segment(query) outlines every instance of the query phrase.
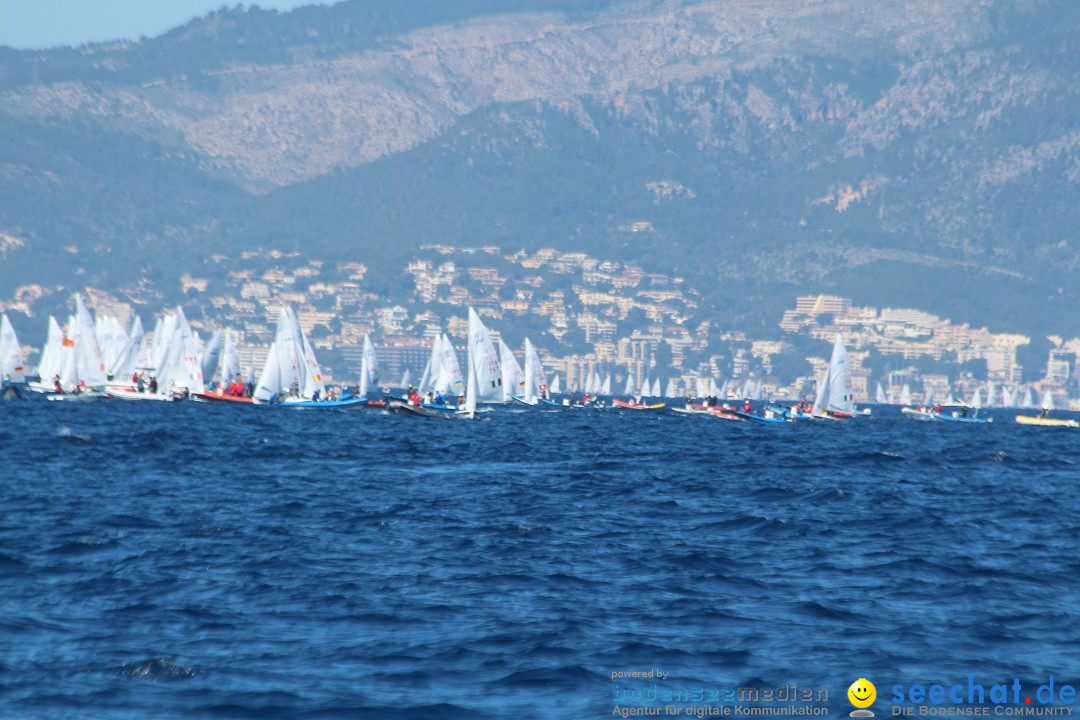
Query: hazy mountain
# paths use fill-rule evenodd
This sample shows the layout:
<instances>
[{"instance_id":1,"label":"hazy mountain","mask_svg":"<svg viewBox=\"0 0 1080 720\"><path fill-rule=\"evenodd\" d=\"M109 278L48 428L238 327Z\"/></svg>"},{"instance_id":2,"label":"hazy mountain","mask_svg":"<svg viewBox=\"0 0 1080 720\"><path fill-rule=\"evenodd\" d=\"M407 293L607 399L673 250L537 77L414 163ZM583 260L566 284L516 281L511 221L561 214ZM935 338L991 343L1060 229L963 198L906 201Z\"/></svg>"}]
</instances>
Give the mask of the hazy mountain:
<instances>
[{"instance_id":1,"label":"hazy mountain","mask_svg":"<svg viewBox=\"0 0 1080 720\"><path fill-rule=\"evenodd\" d=\"M866 304L915 306L995 328L1076 334L1080 163L1080 5L1070 2L883 0L656 2L355 0L287 13L225 9L154 39L37 52L0 50L0 297L29 282L123 288L145 279L179 295L178 274L213 253L272 246L361 261L395 274L412 248L430 241L579 250L693 276L712 308L743 320L773 324L798 291L836 291ZM627 233L633 221L649 221L653 232Z\"/></svg>"}]
</instances>

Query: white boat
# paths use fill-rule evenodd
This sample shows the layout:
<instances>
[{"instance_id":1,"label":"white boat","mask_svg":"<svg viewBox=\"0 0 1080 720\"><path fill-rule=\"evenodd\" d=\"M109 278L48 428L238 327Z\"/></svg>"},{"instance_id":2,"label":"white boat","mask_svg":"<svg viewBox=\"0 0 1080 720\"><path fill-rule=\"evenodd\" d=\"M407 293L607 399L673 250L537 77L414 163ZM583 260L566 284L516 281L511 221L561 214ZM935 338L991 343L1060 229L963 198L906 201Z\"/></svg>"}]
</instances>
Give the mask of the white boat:
<instances>
[{"instance_id":1,"label":"white boat","mask_svg":"<svg viewBox=\"0 0 1080 720\"><path fill-rule=\"evenodd\" d=\"M850 368L846 350L838 333L835 340L832 355L828 369L819 384L812 412L812 418L853 418L855 414Z\"/></svg>"}]
</instances>

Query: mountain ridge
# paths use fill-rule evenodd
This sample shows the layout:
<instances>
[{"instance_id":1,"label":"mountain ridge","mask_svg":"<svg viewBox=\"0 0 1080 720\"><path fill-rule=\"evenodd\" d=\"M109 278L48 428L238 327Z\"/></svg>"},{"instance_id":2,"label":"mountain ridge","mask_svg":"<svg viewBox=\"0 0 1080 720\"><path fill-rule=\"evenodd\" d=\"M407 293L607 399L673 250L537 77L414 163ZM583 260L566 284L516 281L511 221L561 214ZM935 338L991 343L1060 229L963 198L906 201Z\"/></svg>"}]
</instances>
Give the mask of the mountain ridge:
<instances>
[{"instance_id":1,"label":"mountain ridge","mask_svg":"<svg viewBox=\"0 0 1080 720\"><path fill-rule=\"evenodd\" d=\"M0 255L4 267L25 266L60 283L80 269L117 288L135 278L161 279L166 296L173 267L208 255L288 242L321 253L385 259L379 271L397 273L411 248L440 237L535 249L547 245L646 261L711 280L713 307L733 307L746 318L769 314L799 292L835 289L868 305L921 296L928 310L988 325L1003 315L1010 329L1068 332L1080 258L1073 232L1080 217L1073 200L1080 177L1080 135L1070 120L1078 107L1079 9L1061 3L889 2L870 7L848 0L809 3L749 2L587 3L471 2L451 10L418 0L378 25L376 4L355 1L283 14L254 9L219 11L151 40L53 51L0 51L0 129L21 140L0 151L0 232L24 242ZM632 239L617 228L648 220L655 232ZM8 271L0 282L0 297L11 292L18 279ZM993 306L997 295L1019 306Z\"/></svg>"}]
</instances>

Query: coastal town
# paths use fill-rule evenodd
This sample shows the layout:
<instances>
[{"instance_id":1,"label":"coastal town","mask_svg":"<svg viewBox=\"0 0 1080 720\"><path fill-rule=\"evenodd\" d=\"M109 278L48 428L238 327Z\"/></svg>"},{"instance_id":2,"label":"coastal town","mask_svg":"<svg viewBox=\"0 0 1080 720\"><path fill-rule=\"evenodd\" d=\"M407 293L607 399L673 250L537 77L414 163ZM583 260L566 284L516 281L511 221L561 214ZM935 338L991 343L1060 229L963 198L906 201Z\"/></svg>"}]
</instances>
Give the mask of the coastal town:
<instances>
[{"instance_id":1,"label":"coastal town","mask_svg":"<svg viewBox=\"0 0 1080 720\"><path fill-rule=\"evenodd\" d=\"M1001 387L1000 397L1021 386L1041 395L1049 390L1064 408L1077 393L1074 372L1080 338L1051 337L1041 366L1022 367L1017 352L1032 342L1032 337L958 324L919 309L857 306L848 298L830 295L797 296L772 330L757 337L725 325L725 319L702 304L702 293L681 277L647 271L639 266L549 249L508 253L495 246L465 248L428 244L401 270L399 288L380 294L364 262L351 261L331 263L276 249L212 256L198 275L184 272L176 279L191 326L202 334L223 327L233 334L244 370L261 367L274 332L274 319L283 304L294 308L299 323L321 356L328 381L351 384L359 373L364 335L374 341L384 384L395 384L407 371L417 378L439 333L446 332L463 355L467 329L466 309L472 306L497 335L502 331L511 347L530 336L549 375L561 375L564 389L581 389L592 373L611 376L617 388L658 380L682 394L692 394L710 379L719 388L728 380L728 396L797 399L810 396L827 365L829 349L838 334L850 352L854 400L898 402L904 385L917 400L923 393L967 399L979 388ZM90 310L129 326L136 314L149 321L164 303L162 289L145 281L115 290L24 285L0 309L21 320L24 328L38 320L43 298L83 290ZM37 337L24 331L24 356L31 366L44 340L44 317Z\"/></svg>"}]
</instances>

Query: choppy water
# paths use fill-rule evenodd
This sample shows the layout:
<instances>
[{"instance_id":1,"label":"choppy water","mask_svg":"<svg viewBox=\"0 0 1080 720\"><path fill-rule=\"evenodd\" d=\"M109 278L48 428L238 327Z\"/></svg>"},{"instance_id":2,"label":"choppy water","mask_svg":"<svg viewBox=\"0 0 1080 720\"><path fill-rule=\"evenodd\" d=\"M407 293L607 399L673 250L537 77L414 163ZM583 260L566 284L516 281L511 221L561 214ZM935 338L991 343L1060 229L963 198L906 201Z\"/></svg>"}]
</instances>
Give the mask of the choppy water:
<instances>
[{"instance_id":1,"label":"choppy water","mask_svg":"<svg viewBox=\"0 0 1080 720\"><path fill-rule=\"evenodd\" d=\"M839 696L861 675L882 685L981 676L1080 683L1079 431L1022 427L1000 420L990 427L920 423L891 418L773 427L708 419L595 412L495 411L472 423L373 414L171 404L9 403L0 406L0 717L53 718L472 718L610 717L615 672L663 668L677 685L827 685Z\"/></svg>"}]
</instances>

